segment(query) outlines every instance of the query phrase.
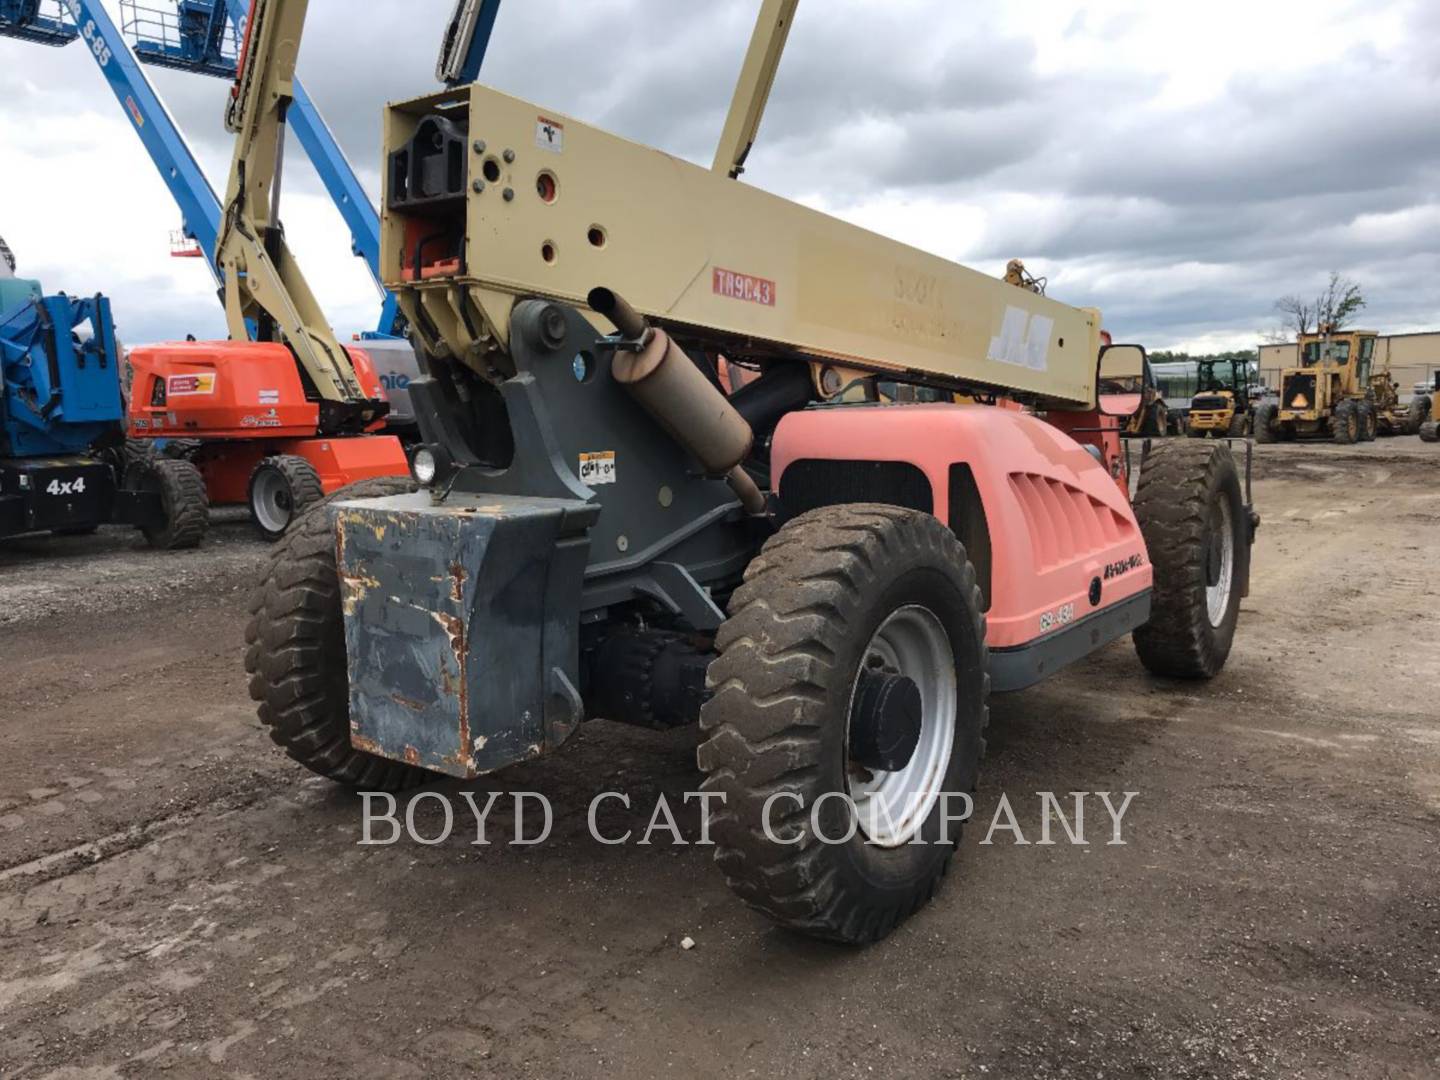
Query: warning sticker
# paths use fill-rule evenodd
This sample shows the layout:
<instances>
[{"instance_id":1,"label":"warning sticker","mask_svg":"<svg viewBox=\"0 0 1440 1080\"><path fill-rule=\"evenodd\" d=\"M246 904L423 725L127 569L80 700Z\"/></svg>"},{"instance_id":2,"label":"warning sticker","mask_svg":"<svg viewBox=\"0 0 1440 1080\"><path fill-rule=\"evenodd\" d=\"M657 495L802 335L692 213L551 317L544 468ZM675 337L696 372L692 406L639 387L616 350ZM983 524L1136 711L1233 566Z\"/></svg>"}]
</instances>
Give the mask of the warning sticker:
<instances>
[{"instance_id":1,"label":"warning sticker","mask_svg":"<svg viewBox=\"0 0 1440 1080\"><path fill-rule=\"evenodd\" d=\"M262 405L278 405L280 401L280 393L278 389L260 389L258 392L258 403Z\"/></svg>"},{"instance_id":2,"label":"warning sticker","mask_svg":"<svg viewBox=\"0 0 1440 1080\"><path fill-rule=\"evenodd\" d=\"M587 486L615 483L617 479L616 462L616 454L613 450L602 452L583 452L579 454L579 477Z\"/></svg>"},{"instance_id":3,"label":"warning sticker","mask_svg":"<svg viewBox=\"0 0 1440 1080\"><path fill-rule=\"evenodd\" d=\"M541 149L556 153L563 153L564 133L564 125L557 121L542 116L538 116L536 121L535 140L536 146Z\"/></svg>"},{"instance_id":4,"label":"warning sticker","mask_svg":"<svg viewBox=\"0 0 1440 1080\"><path fill-rule=\"evenodd\" d=\"M751 302L773 307L775 303L776 287L774 281L717 267L713 269L712 288L715 294L723 297Z\"/></svg>"},{"instance_id":5,"label":"warning sticker","mask_svg":"<svg viewBox=\"0 0 1440 1080\"><path fill-rule=\"evenodd\" d=\"M167 381L167 393L169 397L213 394L215 392L216 376L213 372L187 375L174 375L169 377Z\"/></svg>"},{"instance_id":6,"label":"warning sticker","mask_svg":"<svg viewBox=\"0 0 1440 1080\"><path fill-rule=\"evenodd\" d=\"M987 358L991 360L1024 367L1037 371L1046 371L1048 367L1048 352L1054 325L1054 318L1030 313L1019 307L1007 305L999 334L991 338Z\"/></svg>"}]
</instances>

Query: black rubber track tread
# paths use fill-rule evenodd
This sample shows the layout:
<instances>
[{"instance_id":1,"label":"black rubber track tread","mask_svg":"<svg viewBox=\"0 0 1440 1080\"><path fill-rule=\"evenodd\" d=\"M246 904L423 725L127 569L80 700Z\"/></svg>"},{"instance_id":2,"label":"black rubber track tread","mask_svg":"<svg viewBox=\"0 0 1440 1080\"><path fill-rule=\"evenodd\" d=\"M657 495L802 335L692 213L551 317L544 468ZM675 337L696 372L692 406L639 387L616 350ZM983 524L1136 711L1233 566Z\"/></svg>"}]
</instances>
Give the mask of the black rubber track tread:
<instances>
[{"instance_id":1,"label":"black rubber track tread","mask_svg":"<svg viewBox=\"0 0 1440 1080\"><path fill-rule=\"evenodd\" d=\"M262 459L254 470L249 488L252 522L263 539L272 542L277 541L285 534L272 532L261 526L253 508L253 490L255 473L264 468L273 468L283 476L290 488L292 503L291 525L295 522L307 508L321 501L324 497L323 486L319 474L308 460L297 455L278 455Z\"/></svg>"},{"instance_id":2,"label":"black rubber track tread","mask_svg":"<svg viewBox=\"0 0 1440 1080\"><path fill-rule=\"evenodd\" d=\"M841 887L826 854L834 850L811 835L804 816L819 794L836 787L820 745L826 726L838 723L826 693L852 681L854 675L837 670L837 659L861 630L856 624L866 610L864 598L895 578L893 568L916 564L939 568L968 602L968 619L980 656L976 684L980 689L976 758L983 754L989 684L982 597L964 549L947 527L930 515L886 505L854 504L821 508L795 518L763 547L730 600L729 617L718 632L707 682L715 693L700 713L703 741L696 757L705 776L703 791L724 793L725 802L709 816L716 860L732 890L745 902L785 927L819 938L856 945L880 939L931 899L954 851L951 845L924 876L906 884L898 901L877 906L871 897ZM771 820L778 834L804 837L797 845L774 844L762 833L763 807L768 796L783 791L803 796L805 811L797 810L792 799L779 802Z\"/></svg>"},{"instance_id":3,"label":"black rubber track tread","mask_svg":"<svg viewBox=\"0 0 1440 1080\"><path fill-rule=\"evenodd\" d=\"M141 466L145 483L160 493L166 516L165 524L158 528L147 528L142 530L150 546L164 550L178 550L198 547L205 539L209 526L209 501L204 479L198 468L188 460L154 457Z\"/></svg>"},{"instance_id":4,"label":"black rubber track tread","mask_svg":"<svg viewBox=\"0 0 1440 1080\"><path fill-rule=\"evenodd\" d=\"M1255 441L1262 444L1270 444L1277 442L1277 436L1275 428L1275 415L1278 408L1272 403L1258 405L1254 413L1253 430Z\"/></svg>"},{"instance_id":5,"label":"black rubber track tread","mask_svg":"<svg viewBox=\"0 0 1440 1080\"><path fill-rule=\"evenodd\" d=\"M415 490L414 482L404 477L383 477L353 483L312 505L293 521L284 538L273 548L250 598L245 660L250 695L258 704L258 716L271 738L294 760L319 775L361 790L398 791L432 779L428 771L357 750L350 744L347 669L331 504L340 499L383 497Z\"/></svg>"},{"instance_id":6,"label":"black rubber track tread","mask_svg":"<svg viewBox=\"0 0 1440 1080\"><path fill-rule=\"evenodd\" d=\"M1219 672L1228 656L1230 639L1219 640L1209 622L1205 591L1206 534L1212 494L1232 479L1238 493L1238 473L1229 447L1219 443L1204 444L1156 443L1144 461L1133 505L1154 571L1151 618L1132 635L1141 662L1154 674L1177 678L1210 678ZM1232 505L1232 526L1237 529L1235 554L1237 577L1247 531L1239 508ZM1241 592L1237 579L1230 603L1238 609Z\"/></svg>"},{"instance_id":7,"label":"black rubber track tread","mask_svg":"<svg viewBox=\"0 0 1440 1080\"><path fill-rule=\"evenodd\" d=\"M1349 445L1360 441L1362 422L1358 411L1353 401L1346 400L1341 402L1336 406L1332 415L1332 427L1333 441L1338 444Z\"/></svg>"}]
</instances>

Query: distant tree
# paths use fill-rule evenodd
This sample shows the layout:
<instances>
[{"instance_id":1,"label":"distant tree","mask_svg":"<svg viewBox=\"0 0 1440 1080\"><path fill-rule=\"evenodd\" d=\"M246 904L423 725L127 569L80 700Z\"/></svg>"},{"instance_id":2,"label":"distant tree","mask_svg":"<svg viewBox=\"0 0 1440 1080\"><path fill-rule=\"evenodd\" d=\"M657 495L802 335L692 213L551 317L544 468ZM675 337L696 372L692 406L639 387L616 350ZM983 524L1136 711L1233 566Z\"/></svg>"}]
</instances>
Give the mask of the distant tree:
<instances>
[{"instance_id":1,"label":"distant tree","mask_svg":"<svg viewBox=\"0 0 1440 1080\"><path fill-rule=\"evenodd\" d=\"M1338 330L1348 325L1367 304L1360 284L1333 270L1324 289L1313 301L1307 301L1295 293L1283 296L1275 302L1274 308L1282 317L1282 325L1266 334L1267 340L1273 343L1282 342L1312 332L1318 332L1320 328L1328 325Z\"/></svg>"},{"instance_id":2,"label":"distant tree","mask_svg":"<svg viewBox=\"0 0 1440 1080\"><path fill-rule=\"evenodd\" d=\"M1315 306L1294 293L1278 298L1274 305L1275 309L1282 316L1281 335L1292 334L1297 337L1311 332L1315 324Z\"/></svg>"},{"instance_id":3,"label":"distant tree","mask_svg":"<svg viewBox=\"0 0 1440 1080\"><path fill-rule=\"evenodd\" d=\"M1367 304L1359 284L1336 271L1332 271L1325 289L1317 299L1315 306L1317 323L1322 326L1329 324L1338 330L1348 325Z\"/></svg>"}]
</instances>

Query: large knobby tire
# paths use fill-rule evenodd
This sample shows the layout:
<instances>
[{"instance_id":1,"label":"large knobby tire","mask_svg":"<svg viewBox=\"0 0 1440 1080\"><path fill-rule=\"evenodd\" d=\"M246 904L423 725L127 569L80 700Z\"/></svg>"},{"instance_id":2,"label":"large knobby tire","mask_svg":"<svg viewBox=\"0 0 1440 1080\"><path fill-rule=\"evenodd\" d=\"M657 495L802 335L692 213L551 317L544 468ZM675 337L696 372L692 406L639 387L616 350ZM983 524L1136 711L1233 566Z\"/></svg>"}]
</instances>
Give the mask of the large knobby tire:
<instances>
[{"instance_id":1,"label":"large knobby tire","mask_svg":"<svg viewBox=\"0 0 1440 1080\"><path fill-rule=\"evenodd\" d=\"M1331 422L1333 441L1338 444L1348 445L1358 442L1361 436L1362 424L1360 413L1354 402L1350 400L1339 402L1332 413Z\"/></svg>"},{"instance_id":2,"label":"large knobby tire","mask_svg":"<svg viewBox=\"0 0 1440 1080\"><path fill-rule=\"evenodd\" d=\"M402 477L383 477L351 484L311 507L298 518L273 550L250 599L245 661L250 695L258 704L258 716L271 738L293 759L321 776L363 790L396 791L419 784L432 776L427 771L353 748L350 740L348 676L335 540L333 502L343 499L380 497L416 490L412 481Z\"/></svg>"},{"instance_id":3,"label":"large knobby tire","mask_svg":"<svg viewBox=\"0 0 1440 1080\"><path fill-rule=\"evenodd\" d=\"M1425 422L1421 425L1418 433L1421 440L1428 443L1434 443L1440 440L1440 424L1435 420L1430 420Z\"/></svg>"},{"instance_id":4,"label":"large knobby tire","mask_svg":"<svg viewBox=\"0 0 1440 1080\"><path fill-rule=\"evenodd\" d=\"M1374 404L1367 402L1362 402L1357 406L1360 430L1359 441L1364 442L1376 441L1378 432L1378 417Z\"/></svg>"},{"instance_id":5,"label":"large knobby tire","mask_svg":"<svg viewBox=\"0 0 1440 1080\"><path fill-rule=\"evenodd\" d=\"M1407 422L1405 434L1419 434L1421 427L1430 418L1431 404L1430 396L1417 395L1410 401L1407 412Z\"/></svg>"},{"instance_id":6,"label":"large knobby tire","mask_svg":"<svg viewBox=\"0 0 1440 1080\"><path fill-rule=\"evenodd\" d=\"M1141 662L1153 673L1174 678L1211 678L1223 668L1233 641L1244 583L1248 578L1251 528L1234 459L1226 445L1225 444L1154 446L1141 469L1134 505L1155 573L1149 621L1132 635Z\"/></svg>"},{"instance_id":7,"label":"large knobby tire","mask_svg":"<svg viewBox=\"0 0 1440 1080\"><path fill-rule=\"evenodd\" d=\"M699 766L707 775L702 787L725 798L709 817L716 861L739 898L787 928L828 940L858 944L880 939L932 897L952 857L965 795L973 791L984 746L989 680L982 601L973 567L952 532L929 514L884 505L856 504L817 509L788 522L751 563L718 634L708 681L715 694L702 708ZM870 772L851 761L851 709L863 665L868 673L890 670L917 677L923 718L920 739L907 768ZM893 827L876 809L870 784L902 786L923 774L933 778L912 788L954 794L954 798L916 799L909 814L903 800L894 801ZM823 835L842 838L852 823L866 822L846 843L825 843L811 830L811 812L825 795L817 818ZM793 843L777 843L764 832L766 803L773 795L772 835ZM952 820L947 831L941 822L948 804Z\"/></svg>"},{"instance_id":8,"label":"large knobby tire","mask_svg":"<svg viewBox=\"0 0 1440 1080\"><path fill-rule=\"evenodd\" d=\"M1253 423L1253 431L1256 443L1269 444L1277 442L1276 419L1277 406L1272 403L1258 405L1255 411Z\"/></svg>"},{"instance_id":9,"label":"large knobby tire","mask_svg":"<svg viewBox=\"0 0 1440 1080\"><path fill-rule=\"evenodd\" d=\"M262 539L271 542L278 541L294 521L308 508L325 498L319 474L308 460L296 455L279 455L262 459L252 472L248 488L248 503L252 521Z\"/></svg>"},{"instance_id":10,"label":"large knobby tire","mask_svg":"<svg viewBox=\"0 0 1440 1080\"><path fill-rule=\"evenodd\" d=\"M1227 435L1232 438L1242 438L1250 434L1250 417L1243 413L1236 412L1232 417L1228 426Z\"/></svg>"},{"instance_id":11,"label":"large knobby tire","mask_svg":"<svg viewBox=\"0 0 1440 1080\"><path fill-rule=\"evenodd\" d=\"M198 468L188 460L155 457L135 465L131 471L131 478L141 491L160 494L163 517L161 524L142 526L141 531L151 547L163 550L197 548L204 540L209 528L209 501L204 479Z\"/></svg>"}]
</instances>

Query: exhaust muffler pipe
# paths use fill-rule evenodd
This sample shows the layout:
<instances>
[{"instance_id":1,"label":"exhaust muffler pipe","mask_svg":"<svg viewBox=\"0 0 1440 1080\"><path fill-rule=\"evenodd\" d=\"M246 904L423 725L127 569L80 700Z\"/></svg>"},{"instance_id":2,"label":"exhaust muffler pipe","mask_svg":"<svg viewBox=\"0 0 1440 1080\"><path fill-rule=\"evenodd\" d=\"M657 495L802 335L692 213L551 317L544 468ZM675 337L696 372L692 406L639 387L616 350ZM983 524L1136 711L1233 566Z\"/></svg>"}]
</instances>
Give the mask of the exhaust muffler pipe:
<instances>
[{"instance_id":1,"label":"exhaust muffler pipe","mask_svg":"<svg viewBox=\"0 0 1440 1080\"><path fill-rule=\"evenodd\" d=\"M740 464L750 452L755 437L747 421L664 331L650 326L644 317L611 290L597 287L588 294L589 307L612 322L623 337L639 345L638 351L617 351L611 365L612 375L679 445L698 458L707 475L725 478L749 514L759 514L765 510L765 497Z\"/></svg>"}]
</instances>

